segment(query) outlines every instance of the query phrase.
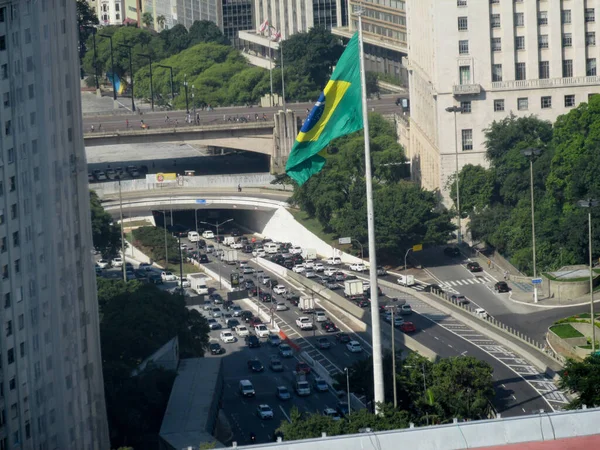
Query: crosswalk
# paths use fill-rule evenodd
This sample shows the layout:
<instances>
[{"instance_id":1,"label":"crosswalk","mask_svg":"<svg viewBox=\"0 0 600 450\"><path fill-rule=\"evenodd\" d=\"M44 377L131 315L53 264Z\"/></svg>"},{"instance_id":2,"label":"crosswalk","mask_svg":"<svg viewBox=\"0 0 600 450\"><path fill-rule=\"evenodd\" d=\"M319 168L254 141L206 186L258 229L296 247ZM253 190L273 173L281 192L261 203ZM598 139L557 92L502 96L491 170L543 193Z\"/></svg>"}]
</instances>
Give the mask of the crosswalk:
<instances>
[{"instance_id":1,"label":"crosswalk","mask_svg":"<svg viewBox=\"0 0 600 450\"><path fill-rule=\"evenodd\" d=\"M478 284L490 283L493 281L488 278L484 276L478 276L478 277L463 279L462 280L446 281L439 283L440 287L462 286Z\"/></svg>"}]
</instances>

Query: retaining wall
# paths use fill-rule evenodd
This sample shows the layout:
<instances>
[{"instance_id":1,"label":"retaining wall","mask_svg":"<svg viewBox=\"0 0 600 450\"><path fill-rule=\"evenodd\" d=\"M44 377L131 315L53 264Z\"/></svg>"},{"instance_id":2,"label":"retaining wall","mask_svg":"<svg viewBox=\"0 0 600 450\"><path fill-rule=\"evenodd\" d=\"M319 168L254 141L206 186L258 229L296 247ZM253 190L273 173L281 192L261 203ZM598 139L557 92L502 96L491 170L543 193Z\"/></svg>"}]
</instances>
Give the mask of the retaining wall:
<instances>
[{"instance_id":1,"label":"retaining wall","mask_svg":"<svg viewBox=\"0 0 600 450\"><path fill-rule=\"evenodd\" d=\"M570 342L570 339L563 339L558 336L553 332L549 330L546 335L548 342L552 347L554 349L562 354L566 357L580 361L586 358L592 351L583 349L571 344L575 344L578 342Z\"/></svg>"}]
</instances>

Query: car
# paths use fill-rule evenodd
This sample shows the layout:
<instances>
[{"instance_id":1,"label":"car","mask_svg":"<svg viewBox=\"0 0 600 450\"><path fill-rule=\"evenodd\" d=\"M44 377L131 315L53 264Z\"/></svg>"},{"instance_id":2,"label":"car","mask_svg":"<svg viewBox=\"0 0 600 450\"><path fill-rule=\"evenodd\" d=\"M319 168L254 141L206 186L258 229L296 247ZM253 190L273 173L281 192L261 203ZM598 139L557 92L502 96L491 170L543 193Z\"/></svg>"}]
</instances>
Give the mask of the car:
<instances>
[{"instance_id":1,"label":"car","mask_svg":"<svg viewBox=\"0 0 600 450\"><path fill-rule=\"evenodd\" d=\"M88 172L88 182L91 183L95 181L94 175L92 173Z\"/></svg>"},{"instance_id":2,"label":"car","mask_svg":"<svg viewBox=\"0 0 600 450\"><path fill-rule=\"evenodd\" d=\"M152 264L146 263L140 263L138 266L138 268L139 270L150 271L152 270Z\"/></svg>"},{"instance_id":3,"label":"car","mask_svg":"<svg viewBox=\"0 0 600 450\"><path fill-rule=\"evenodd\" d=\"M366 269L365 265L362 263L353 263L349 265L350 270L361 272L365 271Z\"/></svg>"},{"instance_id":4,"label":"car","mask_svg":"<svg viewBox=\"0 0 600 450\"><path fill-rule=\"evenodd\" d=\"M500 281L496 283L495 282L494 289L499 293L503 293L508 292L510 291L510 287L508 285L505 281Z\"/></svg>"},{"instance_id":5,"label":"car","mask_svg":"<svg viewBox=\"0 0 600 450\"><path fill-rule=\"evenodd\" d=\"M327 289L334 290L340 289L341 287L339 284L334 281L329 281L328 279L324 285Z\"/></svg>"},{"instance_id":6,"label":"car","mask_svg":"<svg viewBox=\"0 0 600 450\"><path fill-rule=\"evenodd\" d=\"M336 341L338 341L340 343L347 343L351 341L351 339L349 335L347 333L343 332L335 335Z\"/></svg>"},{"instance_id":7,"label":"car","mask_svg":"<svg viewBox=\"0 0 600 450\"><path fill-rule=\"evenodd\" d=\"M217 320L213 318L209 318L207 321L208 325L210 330L217 330L222 328L222 326Z\"/></svg>"},{"instance_id":8,"label":"car","mask_svg":"<svg viewBox=\"0 0 600 450\"><path fill-rule=\"evenodd\" d=\"M302 254L302 247L298 246L291 246L293 247L289 248L289 252L292 254Z\"/></svg>"},{"instance_id":9,"label":"car","mask_svg":"<svg viewBox=\"0 0 600 450\"><path fill-rule=\"evenodd\" d=\"M256 287L254 281L252 280L245 280L243 284L244 288L248 290L249 290Z\"/></svg>"},{"instance_id":10,"label":"car","mask_svg":"<svg viewBox=\"0 0 600 450\"><path fill-rule=\"evenodd\" d=\"M272 334L270 334L267 339L269 343L273 346L279 346L281 343L281 339L278 335Z\"/></svg>"},{"instance_id":11,"label":"car","mask_svg":"<svg viewBox=\"0 0 600 450\"><path fill-rule=\"evenodd\" d=\"M479 317L483 319L487 319L489 316L489 314L482 308L478 308L476 309L475 310L475 314Z\"/></svg>"},{"instance_id":12,"label":"car","mask_svg":"<svg viewBox=\"0 0 600 450\"><path fill-rule=\"evenodd\" d=\"M483 270L483 268L476 262L468 262L466 268L471 272L482 272Z\"/></svg>"},{"instance_id":13,"label":"car","mask_svg":"<svg viewBox=\"0 0 600 450\"><path fill-rule=\"evenodd\" d=\"M439 285L435 284L431 284L424 287L424 292L436 292L440 294L442 294L445 292Z\"/></svg>"},{"instance_id":14,"label":"car","mask_svg":"<svg viewBox=\"0 0 600 450\"><path fill-rule=\"evenodd\" d=\"M244 245L244 247L242 249L242 253L249 254L251 254L253 251L253 249L251 245Z\"/></svg>"},{"instance_id":15,"label":"car","mask_svg":"<svg viewBox=\"0 0 600 450\"><path fill-rule=\"evenodd\" d=\"M327 333L332 333L337 332L340 330L339 329L332 321L328 320L329 321L323 322L321 324L321 328Z\"/></svg>"},{"instance_id":16,"label":"car","mask_svg":"<svg viewBox=\"0 0 600 450\"><path fill-rule=\"evenodd\" d=\"M116 268L124 266L123 265L123 259L120 257L116 257L112 259L112 266Z\"/></svg>"},{"instance_id":17,"label":"car","mask_svg":"<svg viewBox=\"0 0 600 450\"><path fill-rule=\"evenodd\" d=\"M213 342L209 344L209 348L212 355L219 355L225 352L225 350L219 343Z\"/></svg>"},{"instance_id":18,"label":"car","mask_svg":"<svg viewBox=\"0 0 600 450\"><path fill-rule=\"evenodd\" d=\"M262 292L261 291L260 300L263 302L272 302L272 297L270 293Z\"/></svg>"},{"instance_id":19,"label":"car","mask_svg":"<svg viewBox=\"0 0 600 450\"><path fill-rule=\"evenodd\" d=\"M137 166L134 165L130 165L126 167L126 172L133 178L140 176L139 170Z\"/></svg>"},{"instance_id":20,"label":"car","mask_svg":"<svg viewBox=\"0 0 600 450\"><path fill-rule=\"evenodd\" d=\"M261 337L267 337L269 336L270 332L267 327L263 324L259 324L254 327L254 329L256 336Z\"/></svg>"},{"instance_id":21,"label":"car","mask_svg":"<svg viewBox=\"0 0 600 450\"><path fill-rule=\"evenodd\" d=\"M408 315L412 314L412 309L410 305L411 304L405 304L400 307L400 314L403 315Z\"/></svg>"},{"instance_id":22,"label":"car","mask_svg":"<svg viewBox=\"0 0 600 450\"><path fill-rule=\"evenodd\" d=\"M208 255L203 253L199 255L199 262L202 263L209 263Z\"/></svg>"},{"instance_id":23,"label":"car","mask_svg":"<svg viewBox=\"0 0 600 450\"><path fill-rule=\"evenodd\" d=\"M189 288L191 287L191 284L189 280L185 279L178 279L177 282L178 287Z\"/></svg>"},{"instance_id":24,"label":"car","mask_svg":"<svg viewBox=\"0 0 600 450\"><path fill-rule=\"evenodd\" d=\"M242 269L242 274L246 275L255 273L255 269L253 267L249 266L244 266Z\"/></svg>"},{"instance_id":25,"label":"car","mask_svg":"<svg viewBox=\"0 0 600 450\"><path fill-rule=\"evenodd\" d=\"M327 382L323 379L319 377L315 377L314 382L314 386L316 391L321 392L327 392L329 389Z\"/></svg>"},{"instance_id":26,"label":"car","mask_svg":"<svg viewBox=\"0 0 600 450\"><path fill-rule=\"evenodd\" d=\"M250 360L247 363L248 369L252 371L253 372L260 372L264 371L264 367L260 361L261 360L259 360L255 358Z\"/></svg>"},{"instance_id":27,"label":"car","mask_svg":"<svg viewBox=\"0 0 600 450\"><path fill-rule=\"evenodd\" d=\"M295 294L288 297L287 298L287 299L292 305L297 306L298 306L300 301L300 296L297 294Z\"/></svg>"},{"instance_id":28,"label":"car","mask_svg":"<svg viewBox=\"0 0 600 450\"><path fill-rule=\"evenodd\" d=\"M233 317L240 317L243 311L240 306L236 305L235 305L231 307L231 310Z\"/></svg>"},{"instance_id":29,"label":"car","mask_svg":"<svg viewBox=\"0 0 600 450\"><path fill-rule=\"evenodd\" d=\"M210 230L206 230L202 232L202 237L205 239L214 239L215 237L214 232Z\"/></svg>"},{"instance_id":30,"label":"car","mask_svg":"<svg viewBox=\"0 0 600 450\"><path fill-rule=\"evenodd\" d=\"M338 265L342 264L342 261L340 257L329 257L325 262L326 264L331 265Z\"/></svg>"},{"instance_id":31,"label":"car","mask_svg":"<svg viewBox=\"0 0 600 450\"><path fill-rule=\"evenodd\" d=\"M335 409L331 408L325 408L323 411L323 415L330 418L334 421L338 421L341 420L341 417L339 413Z\"/></svg>"},{"instance_id":32,"label":"car","mask_svg":"<svg viewBox=\"0 0 600 450\"><path fill-rule=\"evenodd\" d=\"M270 282L271 278L267 275L263 275L262 280L261 278L261 282L263 285L267 285Z\"/></svg>"},{"instance_id":33,"label":"car","mask_svg":"<svg viewBox=\"0 0 600 450\"><path fill-rule=\"evenodd\" d=\"M444 254L449 257L458 257L461 255L460 250L458 247L450 246L445 248L444 249Z\"/></svg>"},{"instance_id":34,"label":"car","mask_svg":"<svg viewBox=\"0 0 600 450\"><path fill-rule=\"evenodd\" d=\"M358 353L362 352L362 348L359 342L354 340L351 341L346 344L346 349L352 353Z\"/></svg>"},{"instance_id":35,"label":"car","mask_svg":"<svg viewBox=\"0 0 600 450\"><path fill-rule=\"evenodd\" d=\"M234 242L236 243L232 243L230 246L231 249L243 249L244 245L240 242Z\"/></svg>"},{"instance_id":36,"label":"car","mask_svg":"<svg viewBox=\"0 0 600 450\"><path fill-rule=\"evenodd\" d=\"M277 372L282 372L284 369L284 367L281 360L276 356L271 356L269 365L272 371Z\"/></svg>"},{"instance_id":37,"label":"car","mask_svg":"<svg viewBox=\"0 0 600 450\"><path fill-rule=\"evenodd\" d=\"M364 299L358 299L356 303L358 307L365 308L370 307L370 302L367 300L363 298Z\"/></svg>"},{"instance_id":38,"label":"car","mask_svg":"<svg viewBox=\"0 0 600 450\"><path fill-rule=\"evenodd\" d=\"M250 336L246 336L245 340L246 344L249 348L256 348L261 346L261 344L258 338L254 335L248 335Z\"/></svg>"},{"instance_id":39,"label":"car","mask_svg":"<svg viewBox=\"0 0 600 450\"><path fill-rule=\"evenodd\" d=\"M275 294L282 295L286 293L287 292L287 288L285 286L281 285L276 285L273 289L273 291Z\"/></svg>"},{"instance_id":40,"label":"car","mask_svg":"<svg viewBox=\"0 0 600 450\"><path fill-rule=\"evenodd\" d=\"M314 270L317 272L324 272L325 268L324 264L322 263L315 263L314 266Z\"/></svg>"},{"instance_id":41,"label":"car","mask_svg":"<svg viewBox=\"0 0 600 450\"><path fill-rule=\"evenodd\" d=\"M215 307L211 309L211 316L214 318L218 318L222 317L222 311L220 308L216 307Z\"/></svg>"},{"instance_id":42,"label":"car","mask_svg":"<svg viewBox=\"0 0 600 450\"><path fill-rule=\"evenodd\" d=\"M213 293L209 295L209 299L216 305L223 304L223 299L221 295L217 293Z\"/></svg>"},{"instance_id":43,"label":"car","mask_svg":"<svg viewBox=\"0 0 600 450\"><path fill-rule=\"evenodd\" d=\"M291 398L291 394L287 387L283 386L278 386L276 389L276 395L279 400L288 400Z\"/></svg>"},{"instance_id":44,"label":"car","mask_svg":"<svg viewBox=\"0 0 600 450\"><path fill-rule=\"evenodd\" d=\"M336 406L336 410L340 413L340 415L344 417L348 415L350 412L350 410L347 402L338 402Z\"/></svg>"},{"instance_id":45,"label":"car","mask_svg":"<svg viewBox=\"0 0 600 450\"><path fill-rule=\"evenodd\" d=\"M106 181L107 179L106 174L101 170L94 170L94 173L93 171L95 178L99 181Z\"/></svg>"},{"instance_id":46,"label":"car","mask_svg":"<svg viewBox=\"0 0 600 450\"><path fill-rule=\"evenodd\" d=\"M230 318L226 320L226 326L231 329L233 329L238 326L240 325L240 321L234 318Z\"/></svg>"},{"instance_id":47,"label":"car","mask_svg":"<svg viewBox=\"0 0 600 450\"><path fill-rule=\"evenodd\" d=\"M407 333L414 332L416 331L416 327L413 322L405 321L402 325L398 327L402 332Z\"/></svg>"},{"instance_id":48,"label":"car","mask_svg":"<svg viewBox=\"0 0 600 450\"><path fill-rule=\"evenodd\" d=\"M307 259L303 264L306 270L307 269L314 269L315 262L311 259Z\"/></svg>"},{"instance_id":49,"label":"car","mask_svg":"<svg viewBox=\"0 0 600 450\"><path fill-rule=\"evenodd\" d=\"M251 317L249 321L248 322L251 327L254 327L258 325L262 324L262 320L260 318L256 317Z\"/></svg>"},{"instance_id":50,"label":"car","mask_svg":"<svg viewBox=\"0 0 600 450\"><path fill-rule=\"evenodd\" d=\"M281 357L285 358L289 358L293 356L293 351L291 347L287 344L283 343L279 345L279 348L278 352Z\"/></svg>"},{"instance_id":51,"label":"car","mask_svg":"<svg viewBox=\"0 0 600 450\"><path fill-rule=\"evenodd\" d=\"M301 373L303 373L307 375L310 375L311 371L311 367L305 362L301 361L296 364L296 372Z\"/></svg>"},{"instance_id":52,"label":"car","mask_svg":"<svg viewBox=\"0 0 600 450\"><path fill-rule=\"evenodd\" d=\"M464 305L470 303L468 299L463 295L459 294L453 294L451 297L452 300L459 304L460 304Z\"/></svg>"},{"instance_id":53,"label":"car","mask_svg":"<svg viewBox=\"0 0 600 450\"><path fill-rule=\"evenodd\" d=\"M273 289L274 288L279 285L279 284L278 280L274 279L270 279L267 284L267 285Z\"/></svg>"},{"instance_id":54,"label":"car","mask_svg":"<svg viewBox=\"0 0 600 450\"><path fill-rule=\"evenodd\" d=\"M105 259L100 259L100 260L96 262L96 265L102 269L108 268L110 265L109 261Z\"/></svg>"},{"instance_id":55,"label":"car","mask_svg":"<svg viewBox=\"0 0 600 450\"><path fill-rule=\"evenodd\" d=\"M394 327L398 327L402 326L405 322L403 318L399 317L394 317Z\"/></svg>"},{"instance_id":56,"label":"car","mask_svg":"<svg viewBox=\"0 0 600 450\"><path fill-rule=\"evenodd\" d=\"M222 331L220 334L220 339L225 343L235 343L236 341L236 339L234 335L229 331Z\"/></svg>"},{"instance_id":57,"label":"car","mask_svg":"<svg viewBox=\"0 0 600 450\"><path fill-rule=\"evenodd\" d=\"M316 277L316 273L311 269L307 269L304 273L304 276L307 278L312 278Z\"/></svg>"},{"instance_id":58,"label":"car","mask_svg":"<svg viewBox=\"0 0 600 450\"><path fill-rule=\"evenodd\" d=\"M337 271L334 267L328 267L324 269L323 272L324 275L329 277L334 276Z\"/></svg>"},{"instance_id":59,"label":"car","mask_svg":"<svg viewBox=\"0 0 600 450\"><path fill-rule=\"evenodd\" d=\"M163 271L162 273L161 271L161 277L163 281L174 281L176 280L176 276L171 272L167 271Z\"/></svg>"},{"instance_id":60,"label":"car","mask_svg":"<svg viewBox=\"0 0 600 450\"><path fill-rule=\"evenodd\" d=\"M336 272L334 276L335 281L340 282L341 282L345 281L346 277L346 275L342 272Z\"/></svg>"},{"instance_id":61,"label":"car","mask_svg":"<svg viewBox=\"0 0 600 450\"><path fill-rule=\"evenodd\" d=\"M249 336L249 331L247 327L243 325L239 325L234 328L234 331L238 336L243 337Z\"/></svg>"},{"instance_id":62,"label":"car","mask_svg":"<svg viewBox=\"0 0 600 450\"><path fill-rule=\"evenodd\" d=\"M285 303L281 302L278 302L276 306L276 311L285 311L289 309L289 308Z\"/></svg>"},{"instance_id":63,"label":"car","mask_svg":"<svg viewBox=\"0 0 600 450\"><path fill-rule=\"evenodd\" d=\"M302 273L306 271L306 269L303 264L296 264L292 269L293 272L298 273Z\"/></svg>"},{"instance_id":64,"label":"car","mask_svg":"<svg viewBox=\"0 0 600 450\"><path fill-rule=\"evenodd\" d=\"M318 348L323 349L329 349L331 346L331 342L325 337L320 337L319 339L318 337L317 344Z\"/></svg>"},{"instance_id":65,"label":"car","mask_svg":"<svg viewBox=\"0 0 600 450\"><path fill-rule=\"evenodd\" d=\"M376 272L377 274L377 276L383 276L387 275L387 270L382 266L377 266Z\"/></svg>"},{"instance_id":66,"label":"car","mask_svg":"<svg viewBox=\"0 0 600 450\"><path fill-rule=\"evenodd\" d=\"M244 310L241 314L240 317L243 321L247 323L254 317L252 312Z\"/></svg>"},{"instance_id":67,"label":"car","mask_svg":"<svg viewBox=\"0 0 600 450\"><path fill-rule=\"evenodd\" d=\"M263 420L272 419L273 419L274 415L272 408L268 405L266 404L262 404L257 407L256 413L259 418Z\"/></svg>"},{"instance_id":68,"label":"car","mask_svg":"<svg viewBox=\"0 0 600 450\"><path fill-rule=\"evenodd\" d=\"M316 323L317 322L326 322L328 319L324 311L316 311L315 316Z\"/></svg>"}]
</instances>

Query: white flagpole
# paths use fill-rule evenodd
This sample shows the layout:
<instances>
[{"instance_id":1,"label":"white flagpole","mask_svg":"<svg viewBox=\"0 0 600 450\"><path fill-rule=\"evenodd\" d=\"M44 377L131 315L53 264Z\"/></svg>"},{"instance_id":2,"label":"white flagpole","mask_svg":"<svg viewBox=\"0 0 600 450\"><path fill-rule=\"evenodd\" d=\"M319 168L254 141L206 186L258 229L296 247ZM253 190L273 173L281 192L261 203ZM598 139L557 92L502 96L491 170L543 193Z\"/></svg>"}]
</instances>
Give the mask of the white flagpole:
<instances>
[{"instance_id":1,"label":"white flagpole","mask_svg":"<svg viewBox=\"0 0 600 450\"><path fill-rule=\"evenodd\" d=\"M272 63L271 42L271 28L272 27L268 26L268 30L269 52L269 62L270 84L270 107L274 106L273 97L273 84L272 67Z\"/></svg>"},{"instance_id":2,"label":"white flagpole","mask_svg":"<svg viewBox=\"0 0 600 450\"><path fill-rule=\"evenodd\" d=\"M284 68L284 66L283 57L284 59L283 52L282 37L280 36L279 40L279 44L281 64L281 69L282 91L282 96L283 110L285 113L286 109L285 90Z\"/></svg>"},{"instance_id":3,"label":"white flagpole","mask_svg":"<svg viewBox=\"0 0 600 450\"><path fill-rule=\"evenodd\" d=\"M371 306L372 340L374 387L374 400L376 405L385 403L381 340L377 277L377 266L375 244L375 229L371 162L369 130L367 102L362 25L362 18L363 10L356 11L358 18L358 26L359 38L362 106L364 129L365 163L365 172L368 228L369 270ZM381 408L376 406L376 413L381 413Z\"/></svg>"}]
</instances>

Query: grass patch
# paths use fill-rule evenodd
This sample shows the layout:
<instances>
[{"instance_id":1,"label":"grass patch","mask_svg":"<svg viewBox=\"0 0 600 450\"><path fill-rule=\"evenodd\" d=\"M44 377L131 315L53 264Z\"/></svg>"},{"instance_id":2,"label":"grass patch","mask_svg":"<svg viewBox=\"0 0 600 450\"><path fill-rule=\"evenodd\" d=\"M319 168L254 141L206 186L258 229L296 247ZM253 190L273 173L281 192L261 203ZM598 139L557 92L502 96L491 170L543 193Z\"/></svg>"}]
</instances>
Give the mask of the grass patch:
<instances>
[{"instance_id":1,"label":"grass patch","mask_svg":"<svg viewBox=\"0 0 600 450\"><path fill-rule=\"evenodd\" d=\"M333 233L329 233L324 230L322 226L316 218L310 216L305 212L300 210L294 209L289 209L289 211L300 224L327 243L339 247L338 241L336 235Z\"/></svg>"},{"instance_id":2,"label":"grass patch","mask_svg":"<svg viewBox=\"0 0 600 450\"><path fill-rule=\"evenodd\" d=\"M183 265L183 270L184 276L191 273L199 273L200 269L192 264L190 263L184 262ZM180 268L179 264L174 263L170 263L167 271L172 271L175 275L179 276L180 272ZM157 263L162 266L164 263L164 261L158 261Z\"/></svg>"},{"instance_id":3,"label":"grass patch","mask_svg":"<svg viewBox=\"0 0 600 450\"><path fill-rule=\"evenodd\" d=\"M590 277L589 276L576 278L557 278L547 272L546 272L542 275L549 279L553 281L568 282L576 282L589 281ZM593 271L596 275L600 274L600 269L593 269Z\"/></svg>"},{"instance_id":4,"label":"grass patch","mask_svg":"<svg viewBox=\"0 0 600 450\"><path fill-rule=\"evenodd\" d=\"M124 222L123 225L124 229L128 229L146 226L153 226L152 223L146 220L138 220L136 221Z\"/></svg>"},{"instance_id":5,"label":"grass patch","mask_svg":"<svg viewBox=\"0 0 600 450\"><path fill-rule=\"evenodd\" d=\"M556 325L551 327L550 330L556 334L559 337L563 339L580 337L584 337L584 335L578 331L569 324L562 324Z\"/></svg>"}]
</instances>

